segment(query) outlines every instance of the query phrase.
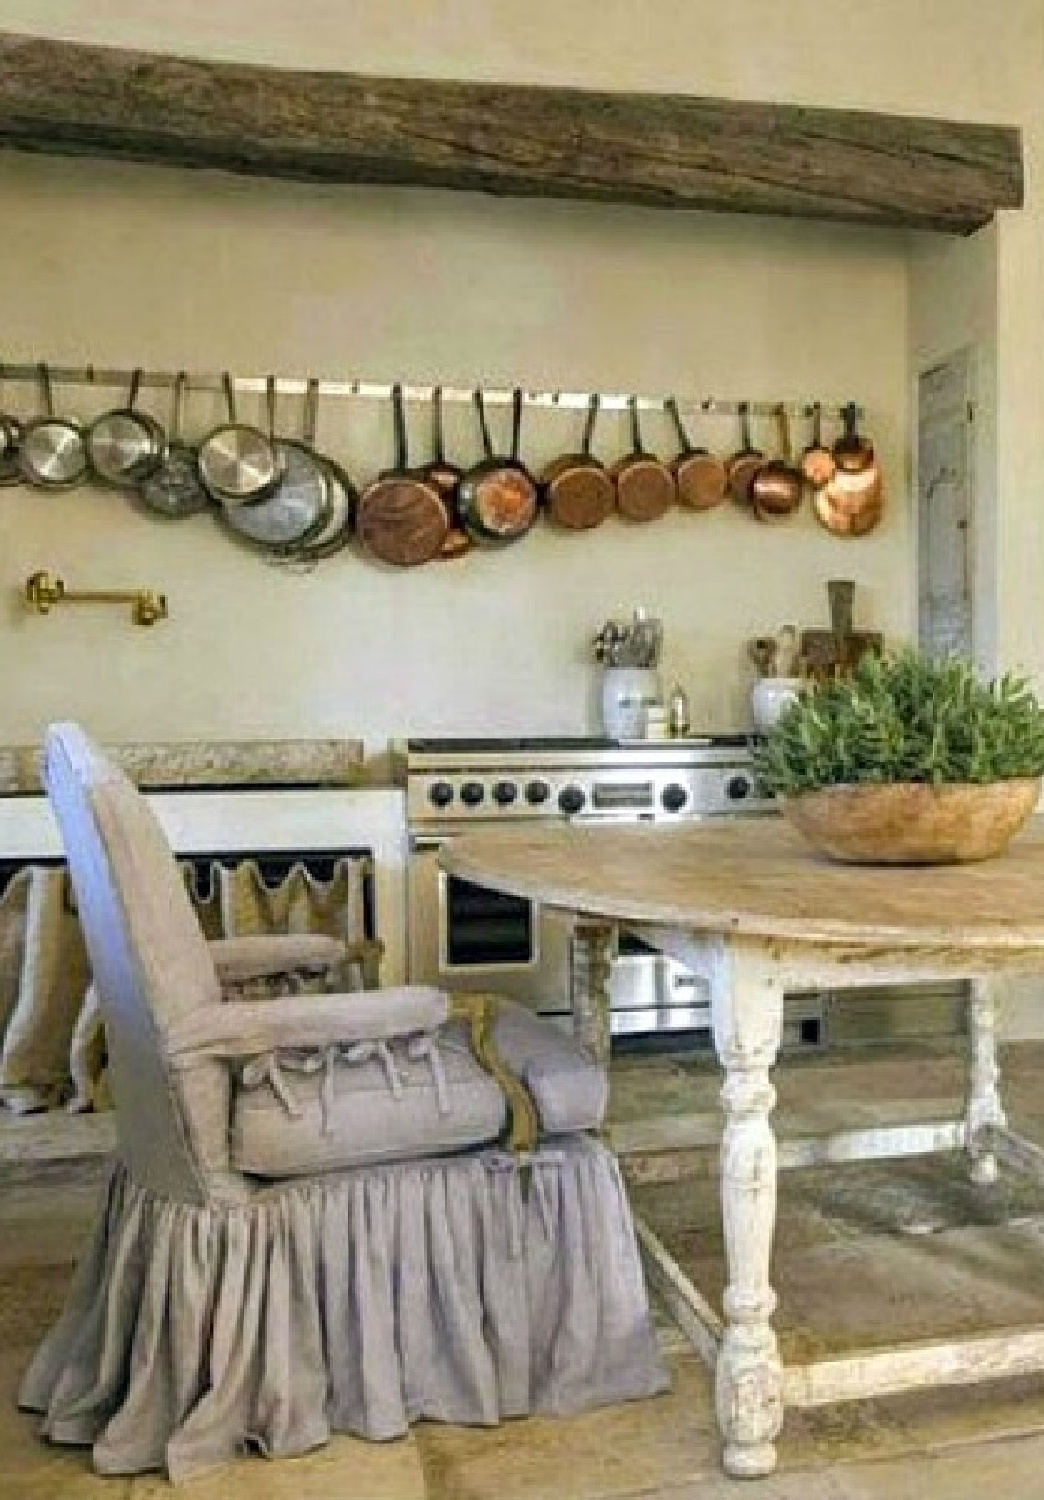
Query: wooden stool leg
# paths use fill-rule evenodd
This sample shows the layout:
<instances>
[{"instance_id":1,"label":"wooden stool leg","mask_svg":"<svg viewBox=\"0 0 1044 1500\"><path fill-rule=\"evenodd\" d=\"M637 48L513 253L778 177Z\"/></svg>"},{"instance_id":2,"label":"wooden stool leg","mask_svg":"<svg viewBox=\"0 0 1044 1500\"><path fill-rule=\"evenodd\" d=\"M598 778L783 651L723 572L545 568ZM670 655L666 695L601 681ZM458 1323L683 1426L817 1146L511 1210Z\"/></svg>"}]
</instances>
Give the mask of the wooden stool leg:
<instances>
[{"instance_id":1,"label":"wooden stool leg","mask_svg":"<svg viewBox=\"0 0 1044 1500\"><path fill-rule=\"evenodd\" d=\"M577 918L573 932L571 974L571 998L574 1034L589 1053L601 1066L608 1068L610 1056L610 978L611 966L616 953L616 929L612 923Z\"/></svg>"},{"instance_id":2,"label":"wooden stool leg","mask_svg":"<svg viewBox=\"0 0 1044 1500\"><path fill-rule=\"evenodd\" d=\"M976 1183L989 1184L997 1179L997 1163L993 1152L981 1144L985 1128L993 1125L1004 1127L1006 1122L999 1091L999 1069L996 1058L996 1005L994 988L990 980L978 978L971 981L969 1012L968 1086L965 1116L971 1179Z\"/></svg>"},{"instance_id":3,"label":"wooden stool leg","mask_svg":"<svg viewBox=\"0 0 1044 1500\"><path fill-rule=\"evenodd\" d=\"M783 1422L782 1373L776 1338L770 1322L777 1300L770 1284L770 1258L776 1208L776 1142L769 1118L776 1096L768 1074L778 1051L782 1027L782 990L757 954L723 948L711 979L714 1044L725 1074L721 1097L725 1115L721 1151L721 1195L727 1266L723 1305L726 1327L716 1366L716 1409L723 1440L723 1467L733 1477L755 1477L771 1473L777 1464L774 1442Z\"/></svg>"}]
</instances>

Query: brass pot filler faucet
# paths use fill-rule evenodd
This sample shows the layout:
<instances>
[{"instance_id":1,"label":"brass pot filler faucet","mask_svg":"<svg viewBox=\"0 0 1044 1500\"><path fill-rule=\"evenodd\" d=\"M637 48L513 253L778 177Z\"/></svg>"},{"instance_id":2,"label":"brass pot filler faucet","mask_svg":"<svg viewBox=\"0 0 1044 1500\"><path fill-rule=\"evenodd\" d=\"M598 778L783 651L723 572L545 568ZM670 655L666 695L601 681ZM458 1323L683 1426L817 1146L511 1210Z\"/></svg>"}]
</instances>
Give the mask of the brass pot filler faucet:
<instances>
[{"instance_id":1,"label":"brass pot filler faucet","mask_svg":"<svg viewBox=\"0 0 1044 1500\"><path fill-rule=\"evenodd\" d=\"M68 588L63 580L43 569L32 574L25 582L25 597L29 607L41 614L46 614L59 603L128 603L132 605L131 616L133 623L144 626L150 626L168 617L167 600L165 594L150 590L73 590Z\"/></svg>"}]
</instances>

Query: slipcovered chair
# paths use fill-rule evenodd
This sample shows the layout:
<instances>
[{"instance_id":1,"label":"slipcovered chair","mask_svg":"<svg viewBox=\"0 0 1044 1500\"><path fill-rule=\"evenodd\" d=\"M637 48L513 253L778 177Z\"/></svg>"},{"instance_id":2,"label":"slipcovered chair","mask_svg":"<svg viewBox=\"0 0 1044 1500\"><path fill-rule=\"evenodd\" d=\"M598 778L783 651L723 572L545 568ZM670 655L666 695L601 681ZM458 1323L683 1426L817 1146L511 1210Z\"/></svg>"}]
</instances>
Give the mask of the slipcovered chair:
<instances>
[{"instance_id":1,"label":"slipcovered chair","mask_svg":"<svg viewBox=\"0 0 1044 1500\"><path fill-rule=\"evenodd\" d=\"M55 1442L91 1445L98 1472L126 1474L160 1467L176 1481L251 1448L270 1456L300 1455L339 1431L388 1440L419 1418L484 1425L529 1413L561 1413L655 1393L665 1386L630 1216L615 1159L594 1135L606 1105L606 1079L578 1044L520 1007L418 987L228 999L159 825L143 797L73 724L47 733L45 781L62 834L107 1035L119 1141L103 1211L77 1269L63 1313L30 1363L19 1404L43 1414L42 1433ZM267 957L227 954L222 968L252 980L283 965L278 939Z\"/></svg>"}]
</instances>

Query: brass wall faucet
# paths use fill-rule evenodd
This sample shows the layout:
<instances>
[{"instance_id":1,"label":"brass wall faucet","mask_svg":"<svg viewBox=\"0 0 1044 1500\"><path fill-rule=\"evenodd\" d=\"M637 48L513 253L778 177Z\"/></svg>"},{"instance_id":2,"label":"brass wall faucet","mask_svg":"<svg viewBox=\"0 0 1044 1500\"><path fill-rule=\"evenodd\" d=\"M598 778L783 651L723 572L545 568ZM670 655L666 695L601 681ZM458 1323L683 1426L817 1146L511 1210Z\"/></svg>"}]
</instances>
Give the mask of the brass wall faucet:
<instances>
[{"instance_id":1,"label":"brass wall faucet","mask_svg":"<svg viewBox=\"0 0 1044 1500\"><path fill-rule=\"evenodd\" d=\"M147 627L169 616L165 594L150 590L70 590L60 577L53 576L44 569L34 573L25 581L25 597L30 608L43 615L60 603L129 603L132 607L131 616L133 623Z\"/></svg>"}]
</instances>

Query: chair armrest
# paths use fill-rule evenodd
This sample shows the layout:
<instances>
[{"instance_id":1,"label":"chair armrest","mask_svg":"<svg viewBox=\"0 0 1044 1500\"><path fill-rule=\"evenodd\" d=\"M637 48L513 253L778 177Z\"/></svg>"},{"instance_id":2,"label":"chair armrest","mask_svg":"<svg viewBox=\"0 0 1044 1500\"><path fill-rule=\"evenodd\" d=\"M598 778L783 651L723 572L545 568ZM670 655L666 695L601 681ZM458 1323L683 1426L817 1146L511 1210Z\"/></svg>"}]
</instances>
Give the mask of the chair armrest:
<instances>
[{"instance_id":1,"label":"chair armrest","mask_svg":"<svg viewBox=\"0 0 1044 1500\"><path fill-rule=\"evenodd\" d=\"M293 970L323 971L335 967L347 959L347 946L337 939L320 934L260 934L210 940L208 947L220 980L224 984L234 984L277 975Z\"/></svg>"},{"instance_id":2,"label":"chair armrest","mask_svg":"<svg viewBox=\"0 0 1044 1500\"><path fill-rule=\"evenodd\" d=\"M166 1030L164 1041L168 1059L175 1068L184 1069L206 1059L248 1057L282 1048L324 1047L339 1042L387 1039L437 1029L450 1015L450 997L443 991L420 985L350 994L293 995L264 1000L200 1006Z\"/></svg>"}]
</instances>

